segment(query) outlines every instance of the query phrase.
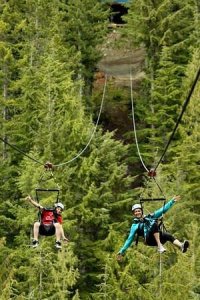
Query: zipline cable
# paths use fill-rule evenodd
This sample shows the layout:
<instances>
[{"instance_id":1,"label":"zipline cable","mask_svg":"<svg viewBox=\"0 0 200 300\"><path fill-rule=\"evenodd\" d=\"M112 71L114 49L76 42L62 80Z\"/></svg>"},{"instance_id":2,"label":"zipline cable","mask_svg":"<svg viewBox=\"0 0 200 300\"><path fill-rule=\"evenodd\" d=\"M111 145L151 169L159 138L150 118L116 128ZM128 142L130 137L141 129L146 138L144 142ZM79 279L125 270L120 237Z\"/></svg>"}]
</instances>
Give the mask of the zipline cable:
<instances>
[{"instance_id":1,"label":"zipline cable","mask_svg":"<svg viewBox=\"0 0 200 300\"><path fill-rule=\"evenodd\" d=\"M173 131L164 150L162 155L157 164L156 167L150 170L148 170L148 169L144 163L140 151L138 143L136 130L134 106L133 103L133 96L132 77L132 73L130 68L130 79L131 95L132 113L133 125L135 138L137 149L138 154L141 162L143 166L148 173L148 174L154 181L162 194L164 195L163 191L158 183L155 178L156 174L156 170L161 162L162 162L164 155L165 155L172 140L184 113L189 103L191 97L199 78L200 74L200 68L199 68L192 85L187 97L182 107L182 109L175 126ZM165 202L164 201L163 208L165 204Z\"/></svg>"},{"instance_id":2,"label":"zipline cable","mask_svg":"<svg viewBox=\"0 0 200 300\"><path fill-rule=\"evenodd\" d=\"M88 142L86 145L76 156L69 160L63 163L61 163L53 166L58 167L60 167L64 165L66 165L70 163L80 157L86 150L89 146L96 132L98 124L99 124L100 117L102 112L104 102L106 89L107 83L107 75L106 73L105 78L103 92L100 108L97 120L95 126Z\"/></svg>"},{"instance_id":3,"label":"zipline cable","mask_svg":"<svg viewBox=\"0 0 200 300\"><path fill-rule=\"evenodd\" d=\"M98 116L96 123L89 140L85 147L74 157L68 161L66 162L55 165L52 166L56 167L59 167L70 163L75 160L83 154L86 150L90 144L92 140L97 129L102 111L104 102L106 89L107 83L107 75L106 73L105 78L103 92L100 108ZM27 154L19 148L16 146L10 143L4 139L0 137L0 140L18 152L22 154L31 160L39 164L44 166L44 163L43 163L39 161Z\"/></svg>"},{"instance_id":4,"label":"zipline cable","mask_svg":"<svg viewBox=\"0 0 200 300\"><path fill-rule=\"evenodd\" d=\"M189 103L191 97L199 78L200 74L200 67L196 75L193 83L186 99L182 107L182 109L174 128L172 133L161 156L156 166L153 170L155 172L159 165L162 161L174 136L175 133L182 119L182 117ZM133 101L132 74L130 70L130 77L131 95L132 115L133 125L135 138L137 150L140 160L143 166L147 172L150 172L144 163L141 155L138 143L136 130L135 117ZM159 289L160 299L162 299L162 258L160 253L159 268L159 278L160 276ZM161 193L163 194L163 192L160 186L155 179L154 175L153 178ZM165 202L164 201L163 208L164 209Z\"/></svg>"},{"instance_id":5,"label":"zipline cable","mask_svg":"<svg viewBox=\"0 0 200 300\"><path fill-rule=\"evenodd\" d=\"M163 196L165 198L166 198L164 194L164 192L161 187L160 185L155 178L156 177L152 177L152 178L157 186L160 192Z\"/></svg>"},{"instance_id":6,"label":"zipline cable","mask_svg":"<svg viewBox=\"0 0 200 300\"><path fill-rule=\"evenodd\" d=\"M149 170L146 166L142 158L139 147L137 136L136 129L135 114L134 107L133 94L132 77L132 72L130 69L130 79L131 95L131 99L132 115L132 119L134 131L135 141L138 154L138 155L143 166L146 171L149 172Z\"/></svg>"},{"instance_id":7,"label":"zipline cable","mask_svg":"<svg viewBox=\"0 0 200 300\"><path fill-rule=\"evenodd\" d=\"M196 85L198 81L200 74L200 67L196 75L193 83L186 99L182 107L182 110L179 116L172 133L166 145L162 155L161 156L154 170L156 170L157 169L159 165L162 161L165 155L172 140L180 122L181 122L182 117L186 109Z\"/></svg>"},{"instance_id":8,"label":"zipline cable","mask_svg":"<svg viewBox=\"0 0 200 300\"><path fill-rule=\"evenodd\" d=\"M191 97L199 78L200 74L200 67L196 75L190 90L186 99L182 107L182 109L174 128L166 145L162 155L161 156L157 163L155 168L152 170L156 171L156 170L162 161L165 155L178 127L182 119L182 117L189 103ZM138 154L141 162L144 168L148 173L149 171L149 170L144 163L144 162L141 155L138 143L137 135L136 131L135 116L133 101L132 74L131 70L130 73L130 77L131 95L132 115L133 122L133 126L136 144Z\"/></svg>"},{"instance_id":9,"label":"zipline cable","mask_svg":"<svg viewBox=\"0 0 200 300\"><path fill-rule=\"evenodd\" d=\"M17 151L18 152L22 154L31 160L41 165L43 165L45 164L39 161L27 154L16 146L12 144L11 144L7 141L4 139L0 137L0 140L5 144L6 144Z\"/></svg>"}]
</instances>

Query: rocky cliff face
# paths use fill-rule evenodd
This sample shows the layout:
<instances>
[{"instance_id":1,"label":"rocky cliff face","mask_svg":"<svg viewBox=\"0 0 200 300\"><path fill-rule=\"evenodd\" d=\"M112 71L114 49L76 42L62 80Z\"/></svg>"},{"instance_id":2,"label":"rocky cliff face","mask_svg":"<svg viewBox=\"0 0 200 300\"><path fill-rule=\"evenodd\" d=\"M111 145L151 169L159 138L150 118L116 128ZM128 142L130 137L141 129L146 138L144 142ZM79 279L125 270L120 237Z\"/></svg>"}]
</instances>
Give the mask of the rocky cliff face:
<instances>
[{"instance_id":1,"label":"rocky cliff face","mask_svg":"<svg viewBox=\"0 0 200 300\"><path fill-rule=\"evenodd\" d=\"M103 74L107 74L111 80L119 86L130 86L130 70L132 73L132 78L134 85L139 81L140 81L144 74L142 70L144 62L144 55L145 57L144 49L140 48L140 49L132 49L128 46L128 42L122 45L124 46L119 46L120 38L120 34L117 29L113 29L108 35L107 41L105 43L102 47L103 56L102 60L98 64L99 73L97 73L97 80L102 78Z\"/></svg>"},{"instance_id":2,"label":"rocky cliff face","mask_svg":"<svg viewBox=\"0 0 200 300\"><path fill-rule=\"evenodd\" d=\"M121 140L125 143L133 143L133 137L125 134L132 131L133 127L131 115L130 86L130 70L132 73L132 84L134 95L136 95L140 86L141 80L144 76L143 68L144 64L145 54L144 49L140 48L139 49L131 48L128 42L121 41L120 28L113 28L112 26L111 31L108 35L106 42L102 45L101 49L103 56L98 65L98 71L95 75L94 88L94 92L101 93L98 95L101 95L105 81L105 75L107 75L109 84L106 90L106 101L105 101L101 117L100 122L104 129L104 130L115 131L115 138ZM117 27L116 23L114 26Z\"/></svg>"}]
</instances>

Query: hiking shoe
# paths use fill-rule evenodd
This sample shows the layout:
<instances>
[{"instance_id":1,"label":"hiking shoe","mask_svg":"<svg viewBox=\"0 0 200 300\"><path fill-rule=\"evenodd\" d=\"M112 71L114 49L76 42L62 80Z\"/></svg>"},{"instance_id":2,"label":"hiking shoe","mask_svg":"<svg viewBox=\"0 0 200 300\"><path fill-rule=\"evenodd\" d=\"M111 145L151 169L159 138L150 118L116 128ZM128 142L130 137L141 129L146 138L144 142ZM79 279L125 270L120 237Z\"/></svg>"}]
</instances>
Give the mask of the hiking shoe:
<instances>
[{"instance_id":1,"label":"hiking shoe","mask_svg":"<svg viewBox=\"0 0 200 300\"><path fill-rule=\"evenodd\" d=\"M189 242L190 241L186 240L182 243L181 250L184 254L185 253L189 247Z\"/></svg>"},{"instance_id":2,"label":"hiking shoe","mask_svg":"<svg viewBox=\"0 0 200 300\"><path fill-rule=\"evenodd\" d=\"M33 240L32 242L32 246L31 244L32 248L34 248L38 247L39 243L38 240Z\"/></svg>"},{"instance_id":3,"label":"hiking shoe","mask_svg":"<svg viewBox=\"0 0 200 300\"><path fill-rule=\"evenodd\" d=\"M56 241L55 246L57 249L61 249L62 248L61 243L60 241Z\"/></svg>"},{"instance_id":4,"label":"hiking shoe","mask_svg":"<svg viewBox=\"0 0 200 300\"><path fill-rule=\"evenodd\" d=\"M166 249L162 246L164 245L160 245L158 248L158 252L161 253L167 252L166 251Z\"/></svg>"}]
</instances>

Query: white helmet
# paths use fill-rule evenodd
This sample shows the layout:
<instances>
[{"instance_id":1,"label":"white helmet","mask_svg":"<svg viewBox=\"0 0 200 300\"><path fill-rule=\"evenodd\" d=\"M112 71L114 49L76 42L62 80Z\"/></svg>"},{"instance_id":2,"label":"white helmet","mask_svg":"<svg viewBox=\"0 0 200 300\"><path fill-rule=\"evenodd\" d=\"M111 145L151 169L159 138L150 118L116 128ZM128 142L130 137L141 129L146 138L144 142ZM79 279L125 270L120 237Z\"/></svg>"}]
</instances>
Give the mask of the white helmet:
<instances>
[{"instance_id":1,"label":"white helmet","mask_svg":"<svg viewBox=\"0 0 200 300\"><path fill-rule=\"evenodd\" d=\"M141 209L142 211L142 206L139 204L134 204L132 207L132 211L134 211L136 209Z\"/></svg>"},{"instance_id":2,"label":"white helmet","mask_svg":"<svg viewBox=\"0 0 200 300\"><path fill-rule=\"evenodd\" d=\"M63 211L64 209L64 205L60 202L56 203L55 202L55 207L60 207Z\"/></svg>"}]
</instances>

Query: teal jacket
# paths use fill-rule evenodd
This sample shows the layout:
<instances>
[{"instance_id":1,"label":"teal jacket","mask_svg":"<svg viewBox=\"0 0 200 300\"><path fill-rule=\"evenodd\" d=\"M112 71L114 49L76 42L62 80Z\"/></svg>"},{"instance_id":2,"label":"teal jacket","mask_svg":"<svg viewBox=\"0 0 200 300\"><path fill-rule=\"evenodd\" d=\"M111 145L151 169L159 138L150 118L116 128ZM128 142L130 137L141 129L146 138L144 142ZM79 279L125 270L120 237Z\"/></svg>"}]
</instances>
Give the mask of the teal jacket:
<instances>
[{"instance_id":1,"label":"teal jacket","mask_svg":"<svg viewBox=\"0 0 200 300\"><path fill-rule=\"evenodd\" d=\"M142 225L142 229L144 230L144 238L146 238L147 234L150 232L152 225L156 222L158 218L162 217L162 215L166 213L174 204L175 203L174 199L171 199L162 207L151 214L148 215L144 217L145 220L146 221L141 223L141 221L139 219L135 218L133 220L134 223L132 224L129 235L124 244L122 248L120 249L119 254L124 254L125 252L130 246L134 240L136 234L140 226Z\"/></svg>"}]
</instances>

